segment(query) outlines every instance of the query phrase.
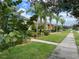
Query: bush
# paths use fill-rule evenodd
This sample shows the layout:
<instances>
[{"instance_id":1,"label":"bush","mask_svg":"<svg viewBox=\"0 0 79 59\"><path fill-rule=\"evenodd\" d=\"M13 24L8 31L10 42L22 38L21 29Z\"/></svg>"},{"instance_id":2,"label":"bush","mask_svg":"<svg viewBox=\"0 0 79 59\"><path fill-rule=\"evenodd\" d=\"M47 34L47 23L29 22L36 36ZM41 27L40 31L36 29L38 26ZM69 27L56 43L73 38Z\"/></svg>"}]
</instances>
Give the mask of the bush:
<instances>
[{"instance_id":1,"label":"bush","mask_svg":"<svg viewBox=\"0 0 79 59\"><path fill-rule=\"evenodd\" d=\"M23 32L24 31L19 31L13 30L15 31L9 32L7 35L6 32L3 36L1 33L2 39L2 41L0 43L0 51L8 48L13 46L27 42L27 39L31 39L29 38L33 36L34 37L36 37L37 34L34 32L30 30Z\"/></svg>"},{"instance_id":2,"label":"bush","mask_svg":"<svg viewBox=\"0 0 79 59\"><path fill-rule=\"evenodd\" d=\"M32 37L33 31L31 30L29 30L25 33L30 37Z\"/></svg>"},{"instance_id":3,"label":"bush","mask_svg":"<svg viewBox=\"0 0 79 59\"><path fill-rule=\"evenodd\" d=\"M47 35L45 36L49 35L49 31L44 31L44 35Z\"/></svg>"},{"instance_id":4,"label":"bush","mask_svg":"<svg viewBox=\"0 0 79 59\"><path fill-rule=\"evenodd\" d=\"M38 34L36 33L38 32L32 32L32 37L36 38Z\"/></svg>"},{"instance_id":5,"label":"bush","mask_svg":"<svg viewBox=\"0 0 79 59\"><path fill-rule=\"evenodd\" d=\"M2 51L9 48L9 47L8 43L7 45L4 39L1 43L0 41L0 51Z\"/></svg>"}]
</instances>

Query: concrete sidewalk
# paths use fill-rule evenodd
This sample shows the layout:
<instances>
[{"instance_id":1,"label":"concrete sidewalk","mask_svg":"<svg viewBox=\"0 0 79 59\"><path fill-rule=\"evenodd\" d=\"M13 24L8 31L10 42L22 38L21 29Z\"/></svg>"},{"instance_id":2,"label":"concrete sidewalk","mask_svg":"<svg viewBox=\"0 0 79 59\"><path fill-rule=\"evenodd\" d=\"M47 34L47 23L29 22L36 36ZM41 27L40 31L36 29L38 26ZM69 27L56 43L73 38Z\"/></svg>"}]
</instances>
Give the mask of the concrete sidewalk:
<instances>
[{"instance_id":1,"label":"concrete sidewalk","mask_svg":"<svg viewBox=\"0 0 79 59\"><path fill-rule=\"evenodd\" d=\"M36 42L48 44L54 45L58 45L58 43L48 41L42 40L35 39L31 39L32 42Z\"/></svg>"},{"instance_id":2,"label":"concrete sidewalk","mask_svg":"<svg viewBox=\"0 0 79 59\"><path fill-rule=\"evenodd\" d=\"M77 46L76 46L74 38L73 33L69 33L67 37L59 44L55 50L55 52L51 54L48 58L49 59L79 59L78 55Z\"/></svg>"}]
</instances>

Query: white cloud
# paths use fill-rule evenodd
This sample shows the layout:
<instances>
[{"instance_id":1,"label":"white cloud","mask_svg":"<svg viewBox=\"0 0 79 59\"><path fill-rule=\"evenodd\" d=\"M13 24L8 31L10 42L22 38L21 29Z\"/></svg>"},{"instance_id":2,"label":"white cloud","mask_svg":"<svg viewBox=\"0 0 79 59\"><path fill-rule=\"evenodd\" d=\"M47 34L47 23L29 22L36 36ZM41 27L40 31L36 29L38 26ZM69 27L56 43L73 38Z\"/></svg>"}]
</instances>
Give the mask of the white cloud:
<instances>
[{"instance_id":1,"label":"white cloud","mask_svg":"<svg viewBox=\"0 0 79 59\"><path fill-rule=\"evenodd\" d=\"M21 10L25 12L21 13L21 16L23 16L27 18L30 18L32 16L27 14L26 15L26 10L24 8L20 8L17 12L20 12Z\"/></svg>"},{"instance_id":2,"label":"white cloud","mask_svg":"<svg viewBox=\"0 0 79 59\"><path fill-rule=\"evenodd\" d=\"M21 10L25 12L27 11L23 8L21 8L16 12L20 12Z\"/></svg>"},{"instance_id":3,"label":"white cloud","mask_svg":"<svg viewBox=\"0 0 79 59\"><path fill-rule=\"evenodd\" d=\"M26 14L25 12L20 15L23 16L29 19L31 16Z\"/></svg>"},{"instance_id":4,"label":"white cloud","mask_svg":"<svg viewBox=\"0 0 79 59\"><path fill-rule=\"evenodd\" d=\"M61 15L65 20L65 24L63 25L71 26L77 23L76 22L77 19L69 13L68 14L67 16L67 12L62 12L58 15Z\"/></svg>"}]
</instances>

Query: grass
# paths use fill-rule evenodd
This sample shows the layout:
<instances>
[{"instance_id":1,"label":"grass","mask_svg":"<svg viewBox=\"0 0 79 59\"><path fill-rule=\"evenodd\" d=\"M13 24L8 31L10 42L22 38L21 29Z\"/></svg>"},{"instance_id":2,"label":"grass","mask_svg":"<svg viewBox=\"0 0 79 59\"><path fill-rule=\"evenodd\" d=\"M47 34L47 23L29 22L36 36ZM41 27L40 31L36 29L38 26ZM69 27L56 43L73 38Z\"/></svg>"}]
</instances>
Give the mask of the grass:
<instances>
[{"instance_id":1,"label":"grass","mask_svg":"<svg viewBox=\"0 0 79 59\"><path fill-rule=\"evenodd\" d=\"M21 45L13 47L10 48L0 53L0 59L47 59L52 52L53 52L56 47L57 46L51 45L40 43L36 43L32 42L30 43L29 43L25 45ZM65 38L68 33L68 31L63 32L59 33L46 36L40 37L39 39L51 41L56 42L60 42Z\"/></svg>"},{"instance_id":2,"label":"grass","mask_svg":"<svg viewBox=\"0 0 79 59\"><path fill-rule=\"evenodd\" d=\"M3 51L0 55L0 59L47 59L47 58L51 53L53 50L54 52L55 46L41 43L30 43L22 46L17 46L10 48L7 50Z\"/></svg>"},{"instance_id":3,"label":"grass","mask_svg":"<svg viewBox=\"0 0 79 59\"><path fill-rule=\"evenodd\" d=\"M47 36L39 37L39 39L43 40L50 41L54 42L59 43L66 37L69 32L70 31L64 31L64 32L53 34L51 34Z\"/></svg>"},{"instance_id":4,"label":"grass","mask_svg":"<svg viewBox=\"0 0 79 59\"><path fill-rule=\"evenodd\" d=\"M75 32L74 33L75 39L77 46L79 46L79 33Z\"/></svg>"}]
</instances>

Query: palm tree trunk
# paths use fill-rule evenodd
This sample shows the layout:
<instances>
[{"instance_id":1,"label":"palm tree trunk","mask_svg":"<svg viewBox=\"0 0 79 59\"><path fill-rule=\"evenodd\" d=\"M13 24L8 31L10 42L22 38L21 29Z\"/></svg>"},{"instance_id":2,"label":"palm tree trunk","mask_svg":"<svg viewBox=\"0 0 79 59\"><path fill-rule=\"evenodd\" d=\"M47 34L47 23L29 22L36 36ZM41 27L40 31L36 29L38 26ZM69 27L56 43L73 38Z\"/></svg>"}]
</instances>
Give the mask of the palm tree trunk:
<instances>
[{"instance_id":1,"label":"palm tree trunk","mask_svg":"<svg viewBox=\"0 0 79 59\"><path fill-rule=\"evenodd\" d=\"M63 25L62 23L62 30L64 30Z\"/></svg>"},{"instance_id":2,"label":"palm tree trunk","mask_svg":"<svg viewBox=\"0 0 79 59\"><path fill-rule=\"evenodd\" d=\"M37 18L36 27L36 31L38 34L38 23L39 17ZM38 36L38 35L37 34L37 36Z\"/></svg>"},{"instance_id":3,"label":"palm tree trunk","mask_svg":"<svg viewBox=\"0 0 79 59\"><path fill-rule=\"evenodd\" d=\"M40 33L42 37L42 18L40 16Z\"/></svg>"},{"instance_id":4,"label":"palm tree trunk","mask_svg":"<svg viewBox=\"0 0 79 59\"><path fill-rule=\"evenodd\" d=\"M46 18L42 18L44 19L44 30L47 30L47 25L48 27L47 23L47 19Z\"/></svg>"},{"instance_id":5,"label":"palm tree trunk","mask_svg":"<svg viewBox=\"0 0 79 59\"><path fill-rule=\"evenodd\" d=\"M53 18L50 18L50 33L51 31L51 25L52 27L51 19Z\"/></svg>"},{"instance_id":6,"label":"palm tree trunk","mask_svg":"<svg viewBox=\"0 0 79 59\"><path fill-rule=\"evenodd\" d=\"M58 21L56 21L56 33L58 30Z\"/></svg>"}]
</instances>

